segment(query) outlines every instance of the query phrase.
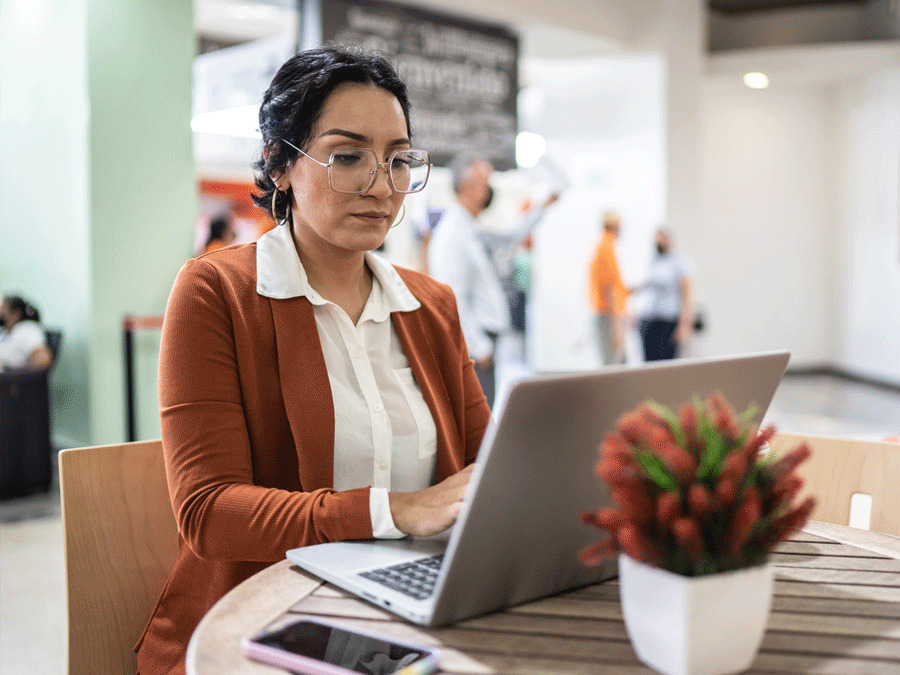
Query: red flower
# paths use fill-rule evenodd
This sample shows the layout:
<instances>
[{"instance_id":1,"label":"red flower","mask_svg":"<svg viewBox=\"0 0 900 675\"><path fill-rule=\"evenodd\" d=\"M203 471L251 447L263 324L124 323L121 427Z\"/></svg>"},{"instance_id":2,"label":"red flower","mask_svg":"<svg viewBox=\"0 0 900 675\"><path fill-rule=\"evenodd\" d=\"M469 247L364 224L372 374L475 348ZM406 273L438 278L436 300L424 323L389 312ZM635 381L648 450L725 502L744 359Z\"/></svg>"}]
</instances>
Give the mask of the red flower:
<instances>
[{"instance_id":1,"label":"red flower","mask_svg":"<svg viewBox=\"0 0 900 675\"><path fill-rule=\"evenodd\" d=\"M808 446L802 445L774 462L760 460L760 450L776 432L772 426L755 433L737 416L721 393L706 397L704 407L685 403L676 414L657 404L644 404L621 416L614 431L606 434L600 448L596 475L608 485L614 505L581 515L583 524L609 532L609 538L586 547L580 555L585 564L596 564L620 551L650 565L661 566L682 574L697 575L762 563L774 545L788 537L806 522L816 502L810 498L792 509L792 503L804 484L794 470L811 455Z\"/></svg>"}]
</instances>

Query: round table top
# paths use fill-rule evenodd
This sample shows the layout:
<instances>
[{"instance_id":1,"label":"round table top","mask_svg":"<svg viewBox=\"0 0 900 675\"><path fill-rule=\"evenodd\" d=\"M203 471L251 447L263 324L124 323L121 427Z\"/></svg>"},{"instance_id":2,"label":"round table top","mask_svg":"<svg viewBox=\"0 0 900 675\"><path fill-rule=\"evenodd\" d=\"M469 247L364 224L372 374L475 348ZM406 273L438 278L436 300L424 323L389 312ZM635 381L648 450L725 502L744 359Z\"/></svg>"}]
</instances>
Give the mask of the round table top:
<instances>
[{"instance_id":1,"label":"round table top","mask_svg":"<svg viewBox=\"0 0 900 675\"><path fill-rule=\"evenodd\" d=\"M281 673L285 671L248 660L241 652L240 641L289 612L317 614L394 637L441 646L441 666L445 672L513 672L571 665L571 672L590 672L601 666L608 672L647 672L633 653L622 623L616 579L438 629L418 627L339 590L284 560L263 570L229 592L206 615L193 634L187 653L187 675ZM778 547L771 557L776 566L776 589L767 633L753 669L795 672L900 672L900 537L823 523L809 523L802 533Z\"/></svg>"}]
</instances>

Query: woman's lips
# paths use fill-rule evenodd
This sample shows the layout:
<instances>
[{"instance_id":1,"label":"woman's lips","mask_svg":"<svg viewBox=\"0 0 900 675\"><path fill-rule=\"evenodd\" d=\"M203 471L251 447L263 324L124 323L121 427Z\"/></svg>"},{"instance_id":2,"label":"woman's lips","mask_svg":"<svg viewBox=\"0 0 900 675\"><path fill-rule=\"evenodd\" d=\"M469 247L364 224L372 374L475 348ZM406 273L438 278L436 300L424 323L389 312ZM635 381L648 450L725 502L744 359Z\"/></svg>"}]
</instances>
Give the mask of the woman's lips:
<instances>
[{"instance_id":1,"label":"woman's lips","mask_svg":"<svg viewBox=\"0 0 900 675\"><path fill-rule=\"evenodd\" d=\"M373 224L377 224L389 217L389 213L383 212L365 212L353 214L358 218L362 220Z\"/></svg>"}]
</instances>

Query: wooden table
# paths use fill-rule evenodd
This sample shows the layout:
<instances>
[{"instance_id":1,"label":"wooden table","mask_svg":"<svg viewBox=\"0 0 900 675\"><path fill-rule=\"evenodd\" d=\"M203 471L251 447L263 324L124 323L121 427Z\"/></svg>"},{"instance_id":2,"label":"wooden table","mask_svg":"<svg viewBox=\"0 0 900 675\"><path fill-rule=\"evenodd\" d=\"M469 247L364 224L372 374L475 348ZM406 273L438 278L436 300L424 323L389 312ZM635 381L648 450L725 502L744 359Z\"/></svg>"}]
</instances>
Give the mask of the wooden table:
<instances>
[{"instance_id":1,"label":"wooden table","mask_svg":"<svg viewBox=\"0 0 900 675\"><path fill-rule=\"evenodd\" d=\"M618 583L612 580L436 630L418 627L347 594L283 561L257 574L227 594L210 611L193 634L187 656L187 675L285 673L245 659L240 652L239 640L289 612L321 615L380 633L440 646L443 673L651 673L635 657L621 617ZM810 523L802 534L780 546L772 558L777 565L775 595L764 643L750 672L863 674L900 673L900 538L836 525Z\"/></svg>"}]
</instances>

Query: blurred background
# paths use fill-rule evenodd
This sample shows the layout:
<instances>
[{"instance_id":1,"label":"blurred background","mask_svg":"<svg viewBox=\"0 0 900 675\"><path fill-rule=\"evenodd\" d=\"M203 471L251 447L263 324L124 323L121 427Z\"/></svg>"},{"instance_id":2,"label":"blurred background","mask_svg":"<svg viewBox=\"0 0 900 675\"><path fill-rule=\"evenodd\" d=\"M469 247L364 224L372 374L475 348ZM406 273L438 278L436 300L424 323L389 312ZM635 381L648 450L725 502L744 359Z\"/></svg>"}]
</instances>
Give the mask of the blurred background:
<instances>
[{"instance_id":1,"label":"blurred background","mask_svg":"<svg viewBox=\"0 0 900 675\"><path fill-rule=\"evenodd\" d=\"M561 188L563 197L544 217L534 237L528 363L536 371L591 369L599 365L590 334L586 271L605 209L621 213L620 264L627 283L640 281L650 256L654 230L666 221L696 266L696 301L707 321L687 350L693 356L789 348L792 370L840 373L898 386L900 318L900 38L897 0L643 0L499 0L486 4L473 0L400 2L202 0L162 3L151 0L4 0L0 9L0 152L4 174L0 186L0 289L25 295L41 310L44 323L63 331L63 347L50 381L54 440L61 447L118 442L129 438L123 319L162 316L174 276L184 260L201 251L211 219L228 212L238 242L251 240L274 223L250 203L251 163L259 151L254 109L276 68L300 46L342 36L385 51L409 49L408 32L419 28L418 53L402 57L400 70L421 102L423 86L484 103L481 117L463 115L440 103L412 121L439 160L460 141L495 146L497 203L486 213L485 226L503 228L527 198ZM133 330L132 384L134 437L158 437L155 380L158 328ZM387 243L386 254L400 264L417 267L419 235L429 209L440 209L452 198L441 168ZM743 77L754 71L767 76L767 89L749 88ZM465 63L472 69L464 83L452 83ZM486 131L476 140L462 124Z\"/></svg>"},{"instance_id":2,"label":"blurred background","mask_svg":"<svg viewBox=\"0 0 900 675\"><path fill-rule=\"evenodd\" d=\"M483 219L485 228L503 231L528 201L561 193L534 233L525 362L530 372L589 370L600 365L593 343L586 274L605 210L620 212L619 263L627 284L640 283L649 263L656 227L666 222L696 267L695 298L705 322L689 343L686 356L709 356L777 349L790 349L793 382L819 384L796 389L786 379L773 408L800 425L803 414L820 416L809 431L831 431L825 416L840 416L850 399L871 433L900 433L900 3L894 0L479 0L367 2L361 0L1 0L0 16L0 290L25 296L40 309L44 324L62 331L62 348L50 379L52 436L55 449L159 437L156 385L159 325L175 275L185 260L203 251L212 221L226 215L232 243L250 242L275 223L249 201L253 178L249 166L260 153L255 109L275 70L296 50L334 38L392 53L412 92L414 143L432 151L438 162L426 191L407 200L410 214L390 235L383 253L397 264L421 268L423 242L435 215L452 200L446 160L454 150L476 144L495 162L495 202ZM3 564L46 543L11 539L28 533L6 531ZM628 362L641 361L635 331L629 334ZM21 520L28 507L9 513L7 520Z\"/></svg>"}]
</instances>

